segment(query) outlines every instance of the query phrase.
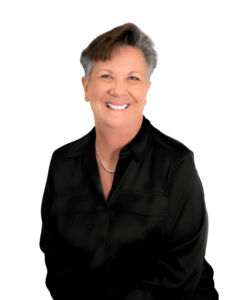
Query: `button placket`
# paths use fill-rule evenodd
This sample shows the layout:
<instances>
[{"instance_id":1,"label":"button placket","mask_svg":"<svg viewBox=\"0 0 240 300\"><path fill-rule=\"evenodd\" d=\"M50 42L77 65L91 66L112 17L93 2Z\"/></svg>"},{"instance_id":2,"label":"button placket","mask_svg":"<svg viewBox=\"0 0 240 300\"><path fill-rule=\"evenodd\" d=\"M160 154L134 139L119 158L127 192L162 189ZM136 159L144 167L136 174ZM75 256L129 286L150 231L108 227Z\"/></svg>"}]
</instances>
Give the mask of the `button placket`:
<instances>
[{"instance_id":1,"label":"button placket","mask_svg":"<svg viewBox=\"0 0 240 300\"><path fill-rule=\"evenodd\" d=\"M103 243L105 240L103 236L99 236L99 239L100 243Z\"/></svg>"},{"instance_id":2,"label":"button placket","mask_svg":"<svg viewBox=\"0 0 240 300\"><path fill-rule=\"evenodd\" d=\"M96 209L100 212L106 212L107 210L108 209L104 206L100 206Z\"/></svg>"}]
</instances>

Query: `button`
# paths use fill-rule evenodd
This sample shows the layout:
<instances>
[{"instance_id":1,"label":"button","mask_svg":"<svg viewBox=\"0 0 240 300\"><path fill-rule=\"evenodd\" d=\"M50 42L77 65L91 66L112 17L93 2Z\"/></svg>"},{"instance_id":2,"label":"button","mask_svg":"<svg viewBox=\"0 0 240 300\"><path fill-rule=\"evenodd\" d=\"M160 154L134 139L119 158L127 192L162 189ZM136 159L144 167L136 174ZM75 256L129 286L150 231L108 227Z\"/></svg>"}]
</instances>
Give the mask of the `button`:
<instances>
[{"instance_id":1,"label":"button","mask_svg":"<svg viewBox=\"0 0 240 300\"><path fill-rule=\"evenodd\" d=\"M105 241L103 237L101 236L100 235L99 240L102 244L104 241Z\"/></svg>"}]
</instances>

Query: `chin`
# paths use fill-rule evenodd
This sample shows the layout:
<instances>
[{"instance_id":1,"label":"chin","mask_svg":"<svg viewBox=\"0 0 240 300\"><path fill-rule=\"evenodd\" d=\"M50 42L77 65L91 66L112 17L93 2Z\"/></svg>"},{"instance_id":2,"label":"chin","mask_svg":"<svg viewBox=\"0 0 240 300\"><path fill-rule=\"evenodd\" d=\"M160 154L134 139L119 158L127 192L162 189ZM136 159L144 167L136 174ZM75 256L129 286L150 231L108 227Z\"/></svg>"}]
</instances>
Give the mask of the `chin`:
<instances>
[{"instance_id":1,"label":"chin","mask_svg":"<svg viewBox=\"0 0 240 300\"><path fill-rule=\"evenodd\" d=\"M118 118L116 117L115 119L107 118L105 119L105 123L110 127L114 128L118 128L122 126L127 124L129 122L123 118Z\"/></svg>"}]
</instances>

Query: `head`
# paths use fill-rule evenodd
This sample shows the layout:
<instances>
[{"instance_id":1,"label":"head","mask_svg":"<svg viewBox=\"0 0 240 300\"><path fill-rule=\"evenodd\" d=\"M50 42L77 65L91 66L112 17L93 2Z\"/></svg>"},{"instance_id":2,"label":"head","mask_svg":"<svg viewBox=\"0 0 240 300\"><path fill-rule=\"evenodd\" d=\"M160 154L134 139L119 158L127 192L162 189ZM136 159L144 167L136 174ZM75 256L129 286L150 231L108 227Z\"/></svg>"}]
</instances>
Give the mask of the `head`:
<instances>
[{"instance_id":1,"label":"head","mask_svg":"<svg viewBox=\"0 0 240 300\"><path fill-rule=\"evenodd\" d=\"M131 23L126 23L100 35L92 41L86 49L82 52L80 60L86 74L82 78L82 82L84 89L85 97L85 101L90 103L92 109L94 114L95 123L99 126L108 126L113 128L126 127L132 125L142 118L142 114L146 101L147 94L151 84L150 78L157 64L157 55L152 40L135 25ZM107 107L107 103L119 106L128 105L127 108L119 109L118 110Z\"/></svg>"}]
</instances>

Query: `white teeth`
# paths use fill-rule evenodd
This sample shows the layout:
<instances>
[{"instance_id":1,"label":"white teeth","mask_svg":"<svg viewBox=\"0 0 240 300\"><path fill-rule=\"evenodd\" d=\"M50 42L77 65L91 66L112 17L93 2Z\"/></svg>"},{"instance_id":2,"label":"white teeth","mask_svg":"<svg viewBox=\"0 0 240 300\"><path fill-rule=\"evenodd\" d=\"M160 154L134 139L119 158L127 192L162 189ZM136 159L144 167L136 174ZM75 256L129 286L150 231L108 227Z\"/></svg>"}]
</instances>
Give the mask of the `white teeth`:
<instances>
[{"instance_id":1,"label":"white teeth","mask_svg":"<svg viewBox=\"0 0 240 300\"><path fill-rule=\"evenodd\" d=\"M122 106L116 106L109 103L106 103L107 106L113 109L123 109L128 107L128 104L126 104Z\"/></svg>"}]
</instances>

